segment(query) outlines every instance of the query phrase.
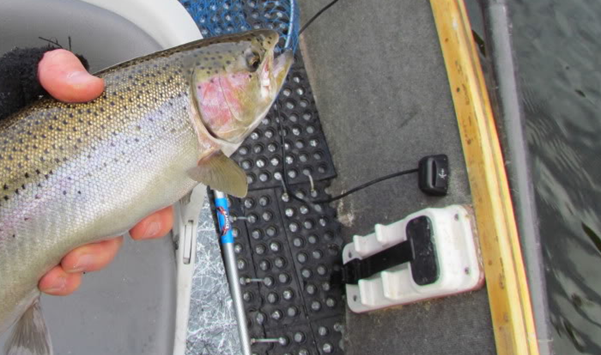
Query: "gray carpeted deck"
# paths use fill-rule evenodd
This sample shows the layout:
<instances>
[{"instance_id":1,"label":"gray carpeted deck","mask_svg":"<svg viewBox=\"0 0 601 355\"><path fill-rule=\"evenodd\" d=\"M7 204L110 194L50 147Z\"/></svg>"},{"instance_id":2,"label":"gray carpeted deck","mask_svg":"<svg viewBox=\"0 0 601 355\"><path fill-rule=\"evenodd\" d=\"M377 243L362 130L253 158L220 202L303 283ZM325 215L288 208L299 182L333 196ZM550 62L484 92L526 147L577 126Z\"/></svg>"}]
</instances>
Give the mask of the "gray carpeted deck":
<instances>
[{"instance_id":1,"label":"gray carpeted deck","mask_svg":"<svg viewBox=\"0 0 601 355\"><path fill-rule=\"evenodd\" d=\"M445 153L450 157L452 180L449 196L442 198L427 197L417 188L416 176L406 176L382 183L343 199L338 205L339 219L345 226L343 236L347 242L356 234L364 235L371 232L375 223L392 223L410 213L429 206L443 206L471 201L459 136L443 60L429 3L406 0L382 0L378 2L355 0L341 0L312 25L305 33L301 46L325 133L339 176L332 184L331 193L335 194L382 175L414 167L423 155ZM346 354L495 354L486 289L474 293L361 315L347 312ZM307 0L300 2L303 23L330 1Z\"/></svg>"}]
</instances>

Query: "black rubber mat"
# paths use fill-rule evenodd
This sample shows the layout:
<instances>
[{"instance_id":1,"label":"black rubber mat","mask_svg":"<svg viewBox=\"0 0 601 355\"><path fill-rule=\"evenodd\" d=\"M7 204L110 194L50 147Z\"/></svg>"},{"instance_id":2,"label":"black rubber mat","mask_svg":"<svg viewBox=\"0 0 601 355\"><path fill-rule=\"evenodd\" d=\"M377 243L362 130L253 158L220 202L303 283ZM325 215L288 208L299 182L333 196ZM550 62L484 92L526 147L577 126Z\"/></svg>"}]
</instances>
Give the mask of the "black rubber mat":
<instances>
[{"instance_id":1,"label":"black rubber mat","mask_svg":"<svg viewBox=\"0 0 601 355\"><path fill-rule=\"evenodd\" d=\"M340 235L340 225L336 219L336 211L328 205L315 205L302 200L326 198L325 188L336 174L315 105L304 67L301 55L297 53L297 60L276 103L263 122L247 139L232 158L246 171L250 187L249 195L243 199L230 198L230 214L234 220L232 230L236 239L235 248L243 295L251 337L279 339L276 343L251 345L255 354L343 354L342 343L344 306L343 287L330 283L331 274L340 268L343 241ZM284 134L285 158L282 154L280 130L276 117L281 118ZM284 162L289 192L285 191L281 180ZM292 192L300 199L293 199Z\"/></svg>"}]
</instances>

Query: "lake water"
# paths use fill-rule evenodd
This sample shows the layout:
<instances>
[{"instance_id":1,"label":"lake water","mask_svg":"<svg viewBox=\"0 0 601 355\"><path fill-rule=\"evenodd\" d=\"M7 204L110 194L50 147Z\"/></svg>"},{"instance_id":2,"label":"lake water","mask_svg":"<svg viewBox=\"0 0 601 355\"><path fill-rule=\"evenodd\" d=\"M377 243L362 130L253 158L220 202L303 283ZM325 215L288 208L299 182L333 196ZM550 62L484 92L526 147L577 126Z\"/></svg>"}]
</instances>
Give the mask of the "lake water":
<instances>
[{"instance_id":1,"label":"lake water","mask_svg":"<svg viewBox=\"0 0 601 355\"><path fill-rule=\"evenodd\" d=\"M601 354L601 112L601 8L601 2L585 0L509 0L510 19L513 23L514 42L523 92L527 138L531 155L533 178L536 195L547 282L547 290L554 336L554 348L557 354Z\"/></svg>"}]
</instances>

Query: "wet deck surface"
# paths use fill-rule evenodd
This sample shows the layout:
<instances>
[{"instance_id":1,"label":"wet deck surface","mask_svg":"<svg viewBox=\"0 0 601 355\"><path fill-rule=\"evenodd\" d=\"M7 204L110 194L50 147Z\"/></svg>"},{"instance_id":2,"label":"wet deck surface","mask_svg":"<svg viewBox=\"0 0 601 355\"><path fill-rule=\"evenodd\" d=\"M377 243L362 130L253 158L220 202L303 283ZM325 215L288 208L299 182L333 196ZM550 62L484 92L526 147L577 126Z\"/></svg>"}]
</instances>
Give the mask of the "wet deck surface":
<instances>
[{"instance_id":1,"label":"wet deck surface","mask_svg":"<svg viewBox=\"0 0 601 355\"><path fill-rule=\"evenodd\" d=\"M405 169L413 168L424 155L443 153L449 155L452 179L449 195L443 198L428 197L418 189L416 176L405 176L382 183L343 199L338 204L338 218L345 226L342 231L345 242L349 242L354 234L364 235L372 232L375 223L392 223L421 208L467 203L471 200L458 130L443 60L429 3L404 0L383 0L377 3L358 0L344 0L336 4L305 32L301 47L323 126L338 174L329 190L334 195L377 177ZM346 354L495 354L486 289L473 293L360 315L346 311ZM303 23L329 2L312 0L300 2Z\"/></svg>"}]
</instances>

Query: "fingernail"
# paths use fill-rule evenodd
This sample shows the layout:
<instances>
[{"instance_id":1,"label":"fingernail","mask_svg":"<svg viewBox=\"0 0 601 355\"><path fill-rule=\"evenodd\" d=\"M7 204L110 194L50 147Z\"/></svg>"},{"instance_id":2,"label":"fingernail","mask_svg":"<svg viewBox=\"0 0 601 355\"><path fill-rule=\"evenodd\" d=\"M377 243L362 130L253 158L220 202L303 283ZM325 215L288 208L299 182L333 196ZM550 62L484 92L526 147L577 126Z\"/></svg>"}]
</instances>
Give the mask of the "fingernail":
<instances>
[{"instance_id":1,"label":"fingernail","mask_svg":"<svg viewBox=\"0 0 601 355\"><path fill-rule=\"evenodd\" d=\"M160 237L159 233L161 229L161 223L156 221L149 222L149 223L145 233L144 234L144 238L148 239Z\"/></svg>"},{"instance_id":2,"label":"fingernail","mask_svg":"<svg viewBox=\"0 0 601 355\"><path fill-rule=\"evenodd\" d=\"M66 287L67 283L67 279L65 277L59 276L55 281L55 286L49 289L44 290L44 292L49 293L54 293L62 291Z\"/></svg>"},{"instance_id":3,"label":"fingernail","mask_svg":"<svg viewBox=\"0 0 601 355\"><path fill-rule=\"evenodd\" d=\"M81 84L89 83L90 79L92 76L86 71L75 71L68 74L67 75L67 81L74 85Z\"/></svg>"},{"instance_id":4,"label":"fingernail","mask_svg":"<svg viewBox=\"0 0 601 355\"><path fill-rule=\"evenodd\" d=\"M94 257L92 255L88 254L84 254L80 256L79 256L78 260L72 269L65 270L66 272L71 273L77 273L85 271L93 262Z\"/></svg>"}]
</instances>

